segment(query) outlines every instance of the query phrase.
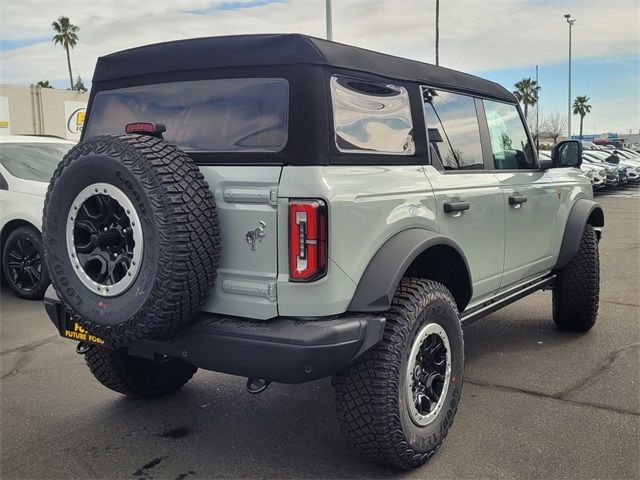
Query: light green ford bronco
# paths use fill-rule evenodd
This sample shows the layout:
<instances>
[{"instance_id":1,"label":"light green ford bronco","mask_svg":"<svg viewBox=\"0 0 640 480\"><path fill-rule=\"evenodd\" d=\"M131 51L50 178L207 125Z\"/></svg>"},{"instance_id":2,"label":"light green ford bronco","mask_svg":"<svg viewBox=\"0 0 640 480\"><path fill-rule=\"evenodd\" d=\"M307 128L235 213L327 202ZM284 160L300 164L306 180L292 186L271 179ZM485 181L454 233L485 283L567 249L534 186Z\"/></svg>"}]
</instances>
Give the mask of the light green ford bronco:
<instances>
[{"instance_id":1,"label":"light green ford bronco","mask_svg":"<svg viewBox=\"0 0 640 480\"><path fill-rule=\"evenodd\" d=\"M599 290L598 242L604 222L603 209L593 201L590 181L580 172L581 143L569 141L558 144L548 165L539 162L516 99L501 86L464 73L299 35L257 35L186 40L132 49L98 59L82 141L65 156L51 180L44 211L44 242L53 284L45 300L48 313L62 336L75 340L93 375L106 386L121 393L150 398L175 392L200 368L245 376L250 393L260 393L270 382L301 383L333 375L339 422L345 434L359 452L376 461L410 469L423 463L441 446L460 403L464 366L462 326L544 287L553 291L553 319L560 329L586 331L596 322Z\"/></svg>"}]
</instances>

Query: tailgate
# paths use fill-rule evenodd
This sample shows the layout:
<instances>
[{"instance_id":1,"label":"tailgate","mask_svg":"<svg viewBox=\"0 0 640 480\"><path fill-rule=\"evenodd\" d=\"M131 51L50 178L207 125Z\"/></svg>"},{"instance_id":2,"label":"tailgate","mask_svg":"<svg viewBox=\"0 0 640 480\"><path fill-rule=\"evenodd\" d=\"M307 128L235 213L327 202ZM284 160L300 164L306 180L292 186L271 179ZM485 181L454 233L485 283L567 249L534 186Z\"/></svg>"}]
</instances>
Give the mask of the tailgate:
<instances>
[{"instance_id":1,"label":"tailgate","mask_svg":"<svg viewBox=\"0 0 640 480\"><path fill-rule=\"evenodd\" d=\"M277 192L282 167L278 166L199 166L215 197L220 224L221 240L221 254L215 288L203 309L207 312L247 317L257 319L268 319L278 316L276 287L277 267Z\"/></svg>"}]
</instances>

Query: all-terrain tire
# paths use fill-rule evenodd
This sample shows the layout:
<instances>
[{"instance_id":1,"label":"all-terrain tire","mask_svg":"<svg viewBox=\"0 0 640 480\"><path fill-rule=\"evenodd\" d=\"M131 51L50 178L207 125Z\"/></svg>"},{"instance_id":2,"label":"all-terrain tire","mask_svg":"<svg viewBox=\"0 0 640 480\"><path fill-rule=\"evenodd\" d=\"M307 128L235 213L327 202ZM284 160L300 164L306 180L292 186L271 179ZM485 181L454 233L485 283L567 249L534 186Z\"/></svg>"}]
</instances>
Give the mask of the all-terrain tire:
<instances>
[{"instance_id":1,"label":"all-terrain tire","mask_svg":"<svg viewBox=\"0 0 640 480\"><path fill-rule=\"evenodd\" d=\"M43 236L47 261L53 285L61 301L77 322L93 334L106 340L113 346L120 347L142 338L149 338L168 333L189 322L200 310L214 284L220 251L219 227L213 195L197 166L185 152L159 138L136 134L96 136L81 142L67 154L54 172L46 197L43 218ZM132 284L119 295L106 296L89 287L78 272L78 263L70 252L75 246L68 237L67 224L74 221L74 209L78 207L78 196L90 186L101 184L119 189L130 203L138 216L143 240L142 256Z\"/></svg>"},{"instance_id":2,"label":"all-terrain tire","mask_svg":"<svg viewBox=\"0 0 640 480\"><path fill-rule=\"evenodd\" d=\"M405 469L417 467L429 459L439 448L446 436L451 425L460 400L464 366L463 336L456 304L450 291L441 284L433 281L404 277L398 286L389 311L385 312L386 324L383 339L355 363L334 377L333 383L335 388L338 418L342 431L358 452L373 461ZM424 427L413 422L407 401L407 368L412 347L422 329L434 323L443 328L449 340L451 359L450 383L444 396L444 403L431 422Z\"/></svg>"},{"instance_id":3,"label":"all-terrain tire","mask_svg":"<svg viewBox=\"0 0 640 480\"><path fill-rule=\"evenodd\" d=\"M560 329L572 331L587 331L593 327L597 318L599 299L600 279L598 241L593 225L587 224L584 229L578 252L574 258L564 267L559 271L552 294L553 310L553 320Z\"/></svg>"},{"instance_id":4,"label":"all-terrain tire","mask_svg":"<svg viewBox=\"0 0 640 480\"><path fill-rule=\"evenodd\" d=\"M95 347L90 347L88 351L84 354L86 363L97 380L106 387L121 394L149 399L156 398L175 392L191 379L198 369L182 359L170 358L158 361L131 356L121 351Z\"/></svg>"},{"instance_id":5,"label":"all-terrain tire","mask_svg":"<svg viewBox=\"0 0 640 480\"><path fill-rule=\"evenodd\" d=\"M8 235L2 249L2 264L5 281L18 297L31 300L42 300L46 290L50 284L49 274L44 257L44 250L41 233L34 227L30 225L26 225L17 228ZM17 260L16 255L24 255L28 262L28 272L23 271L22 274L30 276L21 279L13 278L18 276L12 266Z\"/></svg>"}]
</instances>

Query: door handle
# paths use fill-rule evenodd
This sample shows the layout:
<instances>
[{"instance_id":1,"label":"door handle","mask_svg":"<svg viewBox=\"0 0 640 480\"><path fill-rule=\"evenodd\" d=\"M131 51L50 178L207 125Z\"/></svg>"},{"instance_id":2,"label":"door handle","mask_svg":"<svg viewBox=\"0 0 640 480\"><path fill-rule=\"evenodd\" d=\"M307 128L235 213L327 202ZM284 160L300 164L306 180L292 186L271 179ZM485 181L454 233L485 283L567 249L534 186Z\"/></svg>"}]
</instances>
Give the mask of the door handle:
<instances>
[{"instance_id":1,"label":"door handle","mask_svg":"<svg viewBox=\"0 0 640 480\"><path fill-rule=\"evenodd\" d=\"M470 204L468 202L464 202L460 201L461 202L444 202L443 206L444 208L444 212L447 213L462 212L469 209L470 208Z\"/></svg>"},{"instance_id":2,"label":"door handle","mask_svg":"<svg viewBox=\"0 0 640 480\"><path fill-rule=\"evenodd\" d=\"M522 195L511 195L508 197L509 203L511 206L515 206L516 208L520 207L520 205L527 202L527 197Z\"/></svg>"}]
</instances>

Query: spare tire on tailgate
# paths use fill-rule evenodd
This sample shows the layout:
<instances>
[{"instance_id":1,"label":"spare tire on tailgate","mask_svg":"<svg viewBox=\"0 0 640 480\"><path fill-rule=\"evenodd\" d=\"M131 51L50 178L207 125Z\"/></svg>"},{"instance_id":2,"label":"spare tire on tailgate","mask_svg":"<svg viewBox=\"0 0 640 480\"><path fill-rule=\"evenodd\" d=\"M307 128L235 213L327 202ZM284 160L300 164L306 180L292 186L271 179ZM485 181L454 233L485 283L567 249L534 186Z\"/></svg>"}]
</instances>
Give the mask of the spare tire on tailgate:
<instances>
[{"instance_id":1,"label":"spare tire on tailgate","mask_svg":"<svg viewBox=\"0 0 640 480\"><path fill-rule=\"evenodd\" d=\"M67 154L54 172L45 200L43 226L45 254L53 285L64 305L88 331L119 347L139 339L162 335L190 321L199 311L214 284L219 254L219 228L213 195L197 166L185 152L159 138L135 134L96 136L80 143Z\"/></svg>"}]
</instances>

